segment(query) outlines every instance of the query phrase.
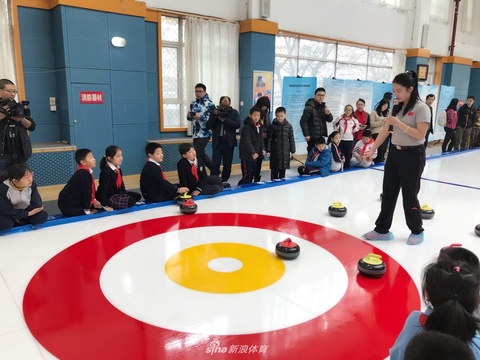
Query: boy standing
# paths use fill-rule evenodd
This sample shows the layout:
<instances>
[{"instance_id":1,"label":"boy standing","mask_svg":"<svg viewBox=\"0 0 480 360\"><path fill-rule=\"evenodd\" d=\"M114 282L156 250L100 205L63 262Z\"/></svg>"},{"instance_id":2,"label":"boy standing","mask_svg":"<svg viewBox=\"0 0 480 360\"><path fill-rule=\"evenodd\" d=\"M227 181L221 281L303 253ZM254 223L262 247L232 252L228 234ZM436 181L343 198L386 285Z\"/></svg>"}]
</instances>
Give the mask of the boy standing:
<instances>
[{"instance_id":1,"label":"boy standing","mask_svg":"<svg viewBox=\"0 0 480 360\"><path fill-rule=\"evenodd\" d=\"M101 204L95 197L95 183L92 170L96 165L96 161L92 153L89 149L78 149L75 153L75 160L78 165L77 170L72 176L59 194L57 205L64 216L74 216L97 213L97 209L103 208ZM105 210L110 211L114 209L106 207Z\"/></svg>"},{"instance_id":2,"label":"boy standing","mask_svg":"<svg viewBox=\"0 0 480 360\"><path fill-rule=\"evenodd\" d=\"M323 136L316 138L315 142L315 146L309 153L305 162L304 166L300 166L298 169L298 173L301 175L319 175L323 177L330 175L331 161L331 151L327 146L325 140Z\"/></svg>"},{"instance_id":3,"label":"boy standing","mask_svg":"<svg viewBox=\"0 0 480 360\"><path fill-rule=\"evenodd\" d=\"M354 166L366 168L374 164L373 159L375 159L377 155L377 150L375 150L372 157L372 161L368 161L363 158L369 151L373 145L374 141L372 134L370 130L364 130L362 136L362 140L359 140L355 145L353 149L352 156L350 163L352 167Z\"/></svg>"},{"instance_id":4,"label":"boy standing","mask_svg":"<svg viewBox=\"0 0 480 360\"><path fill-rule=\"evenodd\" d=\"M266 147L267 155L270 159L271 180L285 178L286 169L290 168L290 158L295 155L295 145L293 127L286 119L286 109L283 107L278 107L275 112L275 118L268 130L267 142Z\"/></svg>"},{"instance_id":5,"label":"boy standing","mask_svg":"<svg viewBox=\"0 0 480 360\"><path fill-rule=\"evenodd\" d=\"M183 187L187 187L189 190L189 194L193 196L202 195L212 195L222 191L221 179L219 176L211 175L207 175L204 164L197 158L195 149L190 143L183 143L179 145L179 151L182 158L178 161L177 168L180 184Z\"/></svg>"},{"instance_id":6,"label":"boy standing","mask_svg":"<svg viewBox=\"0 0 480 360\"><path fill-rule=\"evenodd\" d=\"M249 117L244 120L240 141L240 154L242 177L239 182L238 185L252 183L254 176L257 172L257 166L258 162L257 159L261 156L263 156L264 146L260 122L261 110L256 107L251 107Z\"/></svg>"},{"instance_id":7,"label":"boy standing","mask_svg":"<svg viewBox=\"0 0 480 360\"><path fill-rule=\"evenodd\" d=\"M160 202L174 199L180 194L189 192L188 187L178 187L172 184L167 180L161 167L161 163L163 160L163 150L160 144L152 142L146 145L145 151L148 158L142 170L140 178L140 187L143 198L147 201L152 202Z\"/></svg>"}]
</instances>

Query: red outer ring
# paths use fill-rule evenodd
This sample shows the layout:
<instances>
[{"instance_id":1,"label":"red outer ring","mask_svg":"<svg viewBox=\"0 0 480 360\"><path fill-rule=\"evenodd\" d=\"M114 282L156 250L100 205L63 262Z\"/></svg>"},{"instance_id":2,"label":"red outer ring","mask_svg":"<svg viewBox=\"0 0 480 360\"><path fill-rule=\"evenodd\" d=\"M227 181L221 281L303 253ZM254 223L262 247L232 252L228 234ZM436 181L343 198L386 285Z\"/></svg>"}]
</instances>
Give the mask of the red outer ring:
<instances>
[{"instance_id":1,"label":"red outer ring","mask_svg":"<svg viewBox=\"0 0 480 360\"><path fill-rule=\"evenodd\" d=\"M41 267L31 280L25 292L23 307L26 322L33 335L47 350L60 359L117 359L211 359L213 355L205 353L211 342L216 339L227 349L234 345L244 345L253 346L268 345L267 353L231 354L214 354L213 358L244 359L290 359L294 358L311 359L344 359L349 358L378 359L386 357L408 314L421 305L416 286L406 271L395 260L366 242L332 229L302 221L272 216L228 213L210 213L187 216L180 215L149 220L122 226L89 237L60 252ZM296 326L265 333L206 337L157 327L137 320L121 312L109 303L103 294L99 282L100 272L109 259L124 248L146 238L167 232L205 226L240 226L278 231L309 240L333 254L345 267L349 279L346 293L336 306L318 317ZM379 279L371 279L358 274L357 267L358 259L373 251L381 255L387 266L387 273ZM301 262L301 256L296 260Z\"/></svg>"}]
</instances>

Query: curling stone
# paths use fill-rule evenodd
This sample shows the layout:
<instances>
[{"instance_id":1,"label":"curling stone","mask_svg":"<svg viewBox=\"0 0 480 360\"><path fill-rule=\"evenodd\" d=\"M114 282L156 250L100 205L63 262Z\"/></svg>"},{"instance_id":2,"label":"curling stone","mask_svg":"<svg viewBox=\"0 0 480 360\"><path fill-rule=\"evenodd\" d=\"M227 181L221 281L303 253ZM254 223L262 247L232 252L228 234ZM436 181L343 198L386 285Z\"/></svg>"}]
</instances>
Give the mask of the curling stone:
<instances>
[{"instance_id":1,"label":"curling stone","mask_svg":"<svg viewBox=\"0 0 480 360\"><path fill-rule=\"evenodd\" d=\"M180 211L184 214L188 214L186 215L197 213L195 212L199 209L198 208L197 204L195 204L193 199L189 198L191 199L188 199L180 205Z\"/></svg>"},{"instance_id":2,"label":"curling stone","mask_svg":"<svg viewBox=\"0 0 480 360\"><path fill-rule=\"evenodd\" d=\"M182 204L189 199L192 199L192 196L187 193L184 193L179 196L178 196L177 200L177 204L180 205Z\"/></svg>"},{"instance_id":3,"label":"curling stone","mask_svg":"<svg viewBox=\"0 0 480 360\"><path fill-rule=\"evenodd\" d=\"M294 243L290 238L287 238L287 239L283 241L276 244L276 249L275 251L277 255L278 256L283 259L287 260L291 260L295 259L299 256L300 252L300 248L298 244Z\"/></svg>"},{"instance_id":4,"label":"curling stone","mask_svg":"<svg viewBox=\"0 0 480 360\"><path fill-rule=\"evenodd\" d=\"M380 259L382 259L381 255L371 253L366 256L358 261L357 268L361 274L370 277L378 278L385 274L386 270L386 264Z\"/></svg>"},{"instance_id":5,"label":"curling stone","mask_svg":"<svg viewBox=\"0 0 480 360\"><path fill-rule=\"evenodd\" d=\"M475 227L475 234L478 236L480 236L480 224L477 224Z\"/></svg>"},{"instance_id":6,"label":"curling stone","mask_svg":"<svg viewBox=\"0 0 480 360\"><path fill-rule=\"evenodd\" d=\"M435 211L430 207L426 204L424 204L421 208L422 218L425 219L430 219L434 217L435 213Z\"/></svg>"},{"instance_id":7,"label":"curling stone","mask_svg":"<svg viewBox=\"0 0 480 360\"><path fill-rule=\"evenodd\" d=\"M347 211L346 207L341 204L343 203L339 202L334 202L328 209L330 215L336 217L342 217L346 215Z\"/></svg>"}]
</instances>

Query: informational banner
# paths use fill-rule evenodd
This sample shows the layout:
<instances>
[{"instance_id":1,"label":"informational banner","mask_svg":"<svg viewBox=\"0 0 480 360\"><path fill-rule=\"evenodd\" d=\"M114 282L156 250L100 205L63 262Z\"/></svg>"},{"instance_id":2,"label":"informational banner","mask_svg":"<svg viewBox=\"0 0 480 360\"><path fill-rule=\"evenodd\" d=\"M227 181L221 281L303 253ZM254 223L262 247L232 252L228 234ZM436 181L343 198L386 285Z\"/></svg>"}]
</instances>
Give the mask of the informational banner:
<instances>
[{"instance_id":1,"label":"informational banner","mask_svg":"<svg viewBox=\"0 0 480 360\"><path fill-rule=\"evenodd\" d=\"M309 98L313 98L315 92L317 80L315 77L305 77L301 78L295 77L283 77L282 102L282 106L286 108L287 112L286 118L290 122L294 129L294 132L297 154L305 154L307 145L300 127L300 119L303 113L305 103Z\"/></svg>"},{"instance_id":2,"label":"informational banner","mask_svg":"<svg viewBox=\"0 0 480 360\"><path fill-rule=\"evenodd\" d=\"M261 96L267 96L270 100L272 99L273 79L273 72L269 71L261 71L255 70L253 73L253 98L252 107Z\"/></svg>"},{"instance_id":3,"label":"informational banner","mask_svg":"<svg viewBox=\"0 0 480 360\"><path fill-rule=\"evenodd\" d=\"M438 116L440 112L447 108L451 101L455 96L455 87L451 86L441 85L439 94L437 98L436 105L437 103L437 109L436 114L434 111L434 118L437 120L435 121L434 134L428 140L436 140L443 139L445 135L444 127L438 125Z\"/></svg>"},{"instance_id":4,"label":"informational banner","mask_svg":"<svg viewBox=\"0 0 480 360\"><path fill-rule=\"evenodd\" d=\"M371 110L366 110L371 112L374 111L375 107L383 98L385 93L388 92L393 93L392 88L392 84L390 83L383 83L375 82L373 83L372 96L372 106L369 108L365 108ZM393 97L392 95L392 100L390 104L390 108L393 104Z\"/></svg>"}]
</instances>

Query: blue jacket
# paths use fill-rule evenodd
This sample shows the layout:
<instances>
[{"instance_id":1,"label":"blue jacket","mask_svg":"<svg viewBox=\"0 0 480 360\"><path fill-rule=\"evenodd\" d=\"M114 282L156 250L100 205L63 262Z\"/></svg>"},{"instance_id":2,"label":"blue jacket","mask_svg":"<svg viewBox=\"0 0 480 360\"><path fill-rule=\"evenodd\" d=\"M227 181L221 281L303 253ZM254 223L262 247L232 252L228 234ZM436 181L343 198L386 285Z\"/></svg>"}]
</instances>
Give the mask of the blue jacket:
<instances>
[{"instance_id":1,"label":"blue jacket","mask_svg":"<svg viewBox=\"0 0 480 360\"><path fill-rule=\"evenodd\" d=\"M323 177L330 175L331 161L331 152L328 146L324 150L320 152L315 146L309 153L306 160L305 165L306 166L316 167L320 169L320 175ZM318 155L318 159L314 160L317 155Z\"/></svg>"}]
</instances>

